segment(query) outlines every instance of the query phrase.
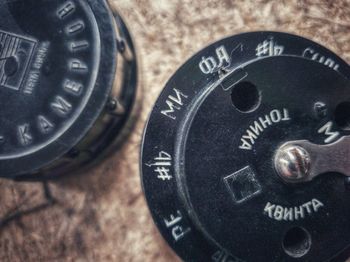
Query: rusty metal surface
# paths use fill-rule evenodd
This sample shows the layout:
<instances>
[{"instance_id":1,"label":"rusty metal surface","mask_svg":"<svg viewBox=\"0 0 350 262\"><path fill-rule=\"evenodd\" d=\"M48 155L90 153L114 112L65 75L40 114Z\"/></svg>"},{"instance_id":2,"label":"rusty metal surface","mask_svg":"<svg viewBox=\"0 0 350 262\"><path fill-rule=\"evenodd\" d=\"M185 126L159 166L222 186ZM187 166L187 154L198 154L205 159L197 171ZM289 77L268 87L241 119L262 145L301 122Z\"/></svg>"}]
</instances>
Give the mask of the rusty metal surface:
<instances>
[{"instance_id":1,"label":"rusty metal surface","mask_svg":"<svg viewBox=\"0 0 350 262\"><path fill-rule=\"evenodd\" d=\"M346 0L329 1L325 0L294 1L231 1L227 0L199 1L181 0L137 1L120 0L114 2L127 21L137 43L143 71L143 108L133 132L120 151L107 159L96 168L85 174L70 177L44 185L40 183L18 183L0 179L0 261L174 261L178 260L160 237L151 219L141 191L138 162L140 142L144 124L154 102L166 81L177 68L192 54L207 44L228 35L253 30L276 30L299 34L319 42L331 49L350 62L350 1Z\"/></svg>"}]
</instances>

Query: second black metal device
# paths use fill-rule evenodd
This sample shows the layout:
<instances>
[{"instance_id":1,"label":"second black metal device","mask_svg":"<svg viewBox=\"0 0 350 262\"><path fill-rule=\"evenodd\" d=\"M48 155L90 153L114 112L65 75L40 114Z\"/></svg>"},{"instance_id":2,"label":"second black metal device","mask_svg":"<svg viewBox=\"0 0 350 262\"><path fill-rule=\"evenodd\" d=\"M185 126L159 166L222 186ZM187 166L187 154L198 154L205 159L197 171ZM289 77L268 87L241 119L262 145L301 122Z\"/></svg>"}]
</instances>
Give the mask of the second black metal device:
<instances>
[{"instance_id":1,"label":"second black metal device","mask_svg":"<svg viewBox=\"0 0 350 262\"><path fill-rule=\"evenodd\" d=\"M0 8L0 176L9 178L38 179L76 172L103 154L121 140L135 104L138 80L137 63L133 42L123 21L116 11L112 10L106 0L16 0L14 1L1 1Z\"/></svg>"}]
</instances>

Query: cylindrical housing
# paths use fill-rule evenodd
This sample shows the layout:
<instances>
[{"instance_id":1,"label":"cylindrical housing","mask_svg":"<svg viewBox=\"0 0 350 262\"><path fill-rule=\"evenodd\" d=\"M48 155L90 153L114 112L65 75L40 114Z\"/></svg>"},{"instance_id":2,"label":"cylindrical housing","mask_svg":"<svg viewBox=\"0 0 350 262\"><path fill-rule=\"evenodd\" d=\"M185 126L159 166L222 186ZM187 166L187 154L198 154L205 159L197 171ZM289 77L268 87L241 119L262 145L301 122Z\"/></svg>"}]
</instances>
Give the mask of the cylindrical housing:
<instances>
[{"instance_id":1,"label":"cylindrical housing","mask_svg":"<svg viewBox=\"0 0 350 262\"><path fill-rule=\"evenodd\" d=\"M138 66L134 46L128 30L119 14L104 0L64 0L56 1L34 0L9 1L0 6L0 132L0 176L19 179L42 179L79 171L85 166L99 159L116 146L127 132L135 107L138 91Z\"/></svg>"}]
</instances>

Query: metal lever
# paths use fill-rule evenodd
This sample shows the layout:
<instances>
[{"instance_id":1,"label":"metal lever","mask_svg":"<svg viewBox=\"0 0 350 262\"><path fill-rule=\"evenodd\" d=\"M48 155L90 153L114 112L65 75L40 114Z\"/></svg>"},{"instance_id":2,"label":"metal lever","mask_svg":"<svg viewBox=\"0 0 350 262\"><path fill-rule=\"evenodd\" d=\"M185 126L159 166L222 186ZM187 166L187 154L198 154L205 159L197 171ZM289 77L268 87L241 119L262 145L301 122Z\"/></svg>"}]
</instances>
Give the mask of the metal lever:
<instances>
[{"instance_id":1,"label":"metal lever","mask_svg":"<svg viewBox=\"0 0 350 262\"><path fill-rule=\"evenodd\" d=\"M281 178L288 182L296 183L309 181L322 174L329 172L337 172L350 177L350 136L344 136L334 143L325 145L320 145L312 143L306 140L291 141L284 144L278 149L274 159L275 168Z\"/></svg>"}]
</instances>

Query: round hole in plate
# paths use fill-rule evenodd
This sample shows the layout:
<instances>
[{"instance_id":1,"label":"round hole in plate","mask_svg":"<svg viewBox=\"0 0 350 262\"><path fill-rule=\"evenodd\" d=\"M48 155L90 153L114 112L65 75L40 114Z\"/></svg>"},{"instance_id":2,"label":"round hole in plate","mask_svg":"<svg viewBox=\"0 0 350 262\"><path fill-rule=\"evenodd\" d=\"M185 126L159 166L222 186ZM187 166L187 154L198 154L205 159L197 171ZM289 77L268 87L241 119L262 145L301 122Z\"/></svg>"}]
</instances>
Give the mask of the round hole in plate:
<instances>
[{"instance_id":1,"label":"round hole in plate","mask_svg":"<svg viewBox=\"0 0 350 262\"><path fill-rule=\"evenodd\" d=\"M301 227L293 227L287 231L284 237L282 245L285 252L290 256L294 258L298 258L302 257L308 253L311 247L311 236L308 231Z\"/></svg>"},{"instance_id":2,"label":"round hole in plate","mask_svg":"<svg viewBox=\"0 0 350 262\"><path fill-rule=\"evenodd\" d=\"M334 118L337 125L341 128L345 130L350 130L350 102L342 102L336 106L334 113Z\"/></svg>"},{"instance_id":3,"label":"round hole in plate","mask_svg":"<svg viewBox=\"0 0 350 262\"><path fill-rule=\"evenodd\" d=\"M232 103L235 108L241 112L246 113L254 111L260 104L261 97L260 93L258 89L253 83L245 81L241 82L240 82L234 86L231 92L231 97Z\"/></svg>"}]
</instances>

